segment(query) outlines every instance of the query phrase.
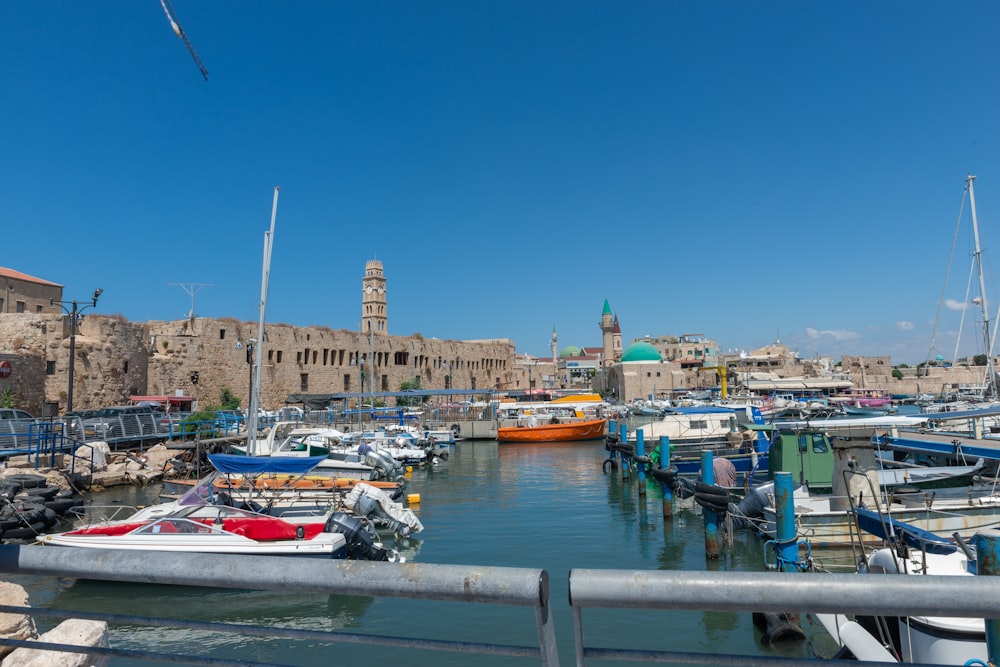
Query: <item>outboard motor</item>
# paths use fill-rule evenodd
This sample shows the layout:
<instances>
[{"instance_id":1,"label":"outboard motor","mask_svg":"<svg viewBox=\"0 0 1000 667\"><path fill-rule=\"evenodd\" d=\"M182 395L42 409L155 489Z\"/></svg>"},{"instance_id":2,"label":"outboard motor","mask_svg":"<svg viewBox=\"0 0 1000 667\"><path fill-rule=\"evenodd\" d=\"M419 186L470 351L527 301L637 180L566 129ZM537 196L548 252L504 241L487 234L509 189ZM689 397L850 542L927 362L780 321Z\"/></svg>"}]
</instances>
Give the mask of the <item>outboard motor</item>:
<instances>
[{"instance_id":1,"label":"outboard motor","mask_svg":"<svg viewBox=\"0 0 1000 667\"><path fill-rule=\"evenodd\" d=\"M329 518L325 526L324 531L342 534L345 538L347 546L347 557L353 559L361 559L375 561L390 561L388 549L376 542L368 524L357 517L338 511Z\"/></svg>"},{"instance_id":2,"label":"outboard motor","mask_svg":"<svg viewBox=\"0 0 1000 667\"><path fill-rule=\"evenodd\" d=\"M386 452L377 450L371 450L365 456L365 463L380 472L382 478L391 481L401 478L403 474L402 465Z\"/></svg>"}]
</instances>

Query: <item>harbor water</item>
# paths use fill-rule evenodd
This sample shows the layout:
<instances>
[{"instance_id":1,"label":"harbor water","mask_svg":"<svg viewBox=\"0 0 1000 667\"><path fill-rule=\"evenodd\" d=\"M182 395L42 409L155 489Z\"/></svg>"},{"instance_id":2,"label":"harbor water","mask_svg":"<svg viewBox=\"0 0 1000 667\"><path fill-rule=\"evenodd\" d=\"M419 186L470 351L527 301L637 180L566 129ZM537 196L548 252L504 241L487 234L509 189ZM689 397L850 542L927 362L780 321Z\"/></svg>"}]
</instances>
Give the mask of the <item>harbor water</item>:
<instances>
[{"instance_id":1,"label":"harbor water","mask_svg":"<svg viewBox=\"0 0 1000 667\"><path fill-rule=\"evenodd\" d=\"M699 508L678 504L671 520L664 520L659 484L650 480L642 496L635 477L623 481L622 470L603 465L607 455L602 442L502 444L492 441L464 441L455 445L446 461L411 473L405 492L421 496L416 509L426 530L395 545L409 560L430 563L541 568L548 571L560 664L574 664L573 622L568 599L568 572L573 568L647 570L764 571L766 543L749 531L736 531L717 559L705 558L704 521ZM331 631L537 646L534 616L530 608L382 598L350 597L99 582L33 577L17 580L28 589L32 606ZM595 646L796 657L833 654L833 646L820 627L805 616L800 620L807 640L767 646L748 612L675 612L585 609L583 615L586 644ZM232 636L202 631L114 625L110 637L115 648L202 655L221 659L316 667L375 660L414 667L450 665L533 665L539 660ZM157 486L112 489L89 499L94 504L117 503L143 505L156 500ZM153 662L115 658L111 665L149 665ZM587 664L610 664L595 659Z\"/></svg>"}]
</instances>

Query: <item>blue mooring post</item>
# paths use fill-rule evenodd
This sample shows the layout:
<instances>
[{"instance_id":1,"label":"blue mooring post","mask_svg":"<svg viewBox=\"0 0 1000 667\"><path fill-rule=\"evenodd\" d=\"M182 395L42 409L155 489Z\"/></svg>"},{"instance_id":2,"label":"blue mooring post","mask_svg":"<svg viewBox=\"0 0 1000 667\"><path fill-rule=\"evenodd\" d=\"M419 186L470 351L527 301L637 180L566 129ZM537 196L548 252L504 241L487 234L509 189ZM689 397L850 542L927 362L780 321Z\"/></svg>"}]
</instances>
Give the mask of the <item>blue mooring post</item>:
<instances>
[{"instance_id":1,"label":"blue mooring post","mask_svg":"<svg viewBox=\"0 0 1000 667\"><path fill-rule=\"evenodd\" d=\"M638 492L641 497L646 496L645 465L637 460ZM636 431L636 457L643 457L645 453L644 435L644 431Z\"/></svg>"},{"instance_id":2,"label":"blue mooring post","mask_svg":"<svg viewBox=\"0 0 1000 667\"><path fill-rule=\"evenodd\" d=\"M977 548L977 575L1000 575L1000 539L990 531L989 533L979 533ZM1000 619L985 619L985 631L987 647L987 659L989 664L993 665L1000 664Z\"/></svg>"},{"instance_id":3,"label":"blue mooring post","mask_svg":"<svg viewBox=\"0 0 1000 667\"><path fill-rule=\"evenodd\" d=\"M661 481L661 485L663 497L663 517L668 520L672 520L673 512L673 501L672 490L667 483ZM659 441L660 443L660 461L659 465L661 469L667 469L670 467L669 438L666 436L661 436Z\"/></svg>"},{"instance_id":4,"label":"blue mooring post","mask_svg":"<svg viewBox=\"0 0 1000 667\"><path fill-rule=\"evenodd\" d=\"M628 440L628 435L627 424L620 424L620 439L619 441L622 446L619 450L619 455L622 471L623 480L628 478L628 467L629 463L628 458L624 450L624 446Z\"/></svg>"},{"instance_id":5,"label":"blue mooring post","mask_svg":"<svg viewBox=\"0 0 1000 667\"><path fill-rule=\"evenodd\" d=\"M782 571L788 572L797 571L798 555L798 547L795 523L792 472L777 472L775 478L775 504L776 508L775 551Z\"/></svg>"},{"instance_id":6,"label":"blue mooring post","mask_svg":"<svg viewBox=\"0 0 1000 667\"><path fill-rule=\"evenodd\" d=\"M706 509L703 513L704 520L705 538L706 557L710 559L719 559L718 524L718 516L716 512ZM708 450L703 450L701 457L701 472L702 482L709 485L714 485L714 477L713 456L712 452Z\"/></svg>"}]
</instances>

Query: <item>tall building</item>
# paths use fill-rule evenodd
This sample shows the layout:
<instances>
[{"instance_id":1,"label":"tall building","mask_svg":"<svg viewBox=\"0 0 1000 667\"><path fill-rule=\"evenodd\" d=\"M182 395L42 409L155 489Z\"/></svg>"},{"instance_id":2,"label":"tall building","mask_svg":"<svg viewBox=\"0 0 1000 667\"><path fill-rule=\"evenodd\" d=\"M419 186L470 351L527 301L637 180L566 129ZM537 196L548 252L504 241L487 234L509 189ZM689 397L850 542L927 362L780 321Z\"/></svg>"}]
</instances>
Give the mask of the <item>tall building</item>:
<instances>
[{"instance_id":1,"label":"tall building","mask_svg":"<svg viewBox=\"0 0 1000 667\"><path fill-rule=\"evenodd\" d=\"M614 332L617 327L617 320L613 317L608 300L605 299L600 322L600 326L602 333L603 353L601 363L602 367L607 367L615 363ZM619 348L620 346L620 331L619 333Z\"/></svg>"},{"instance_id":2,"label":"tall building","mask_svg":"<svg viewBox=\"0 0 1000 667\"><path fill-rule=\"evenodd\" d=\"M388 335L387 324L387 307L386 282L383 271L383 263L378 260L370 260L366 262L365 275L362 281L362 323L361 330L366 334L373 332L378 335Z\"/></svg>"}]
</instances>

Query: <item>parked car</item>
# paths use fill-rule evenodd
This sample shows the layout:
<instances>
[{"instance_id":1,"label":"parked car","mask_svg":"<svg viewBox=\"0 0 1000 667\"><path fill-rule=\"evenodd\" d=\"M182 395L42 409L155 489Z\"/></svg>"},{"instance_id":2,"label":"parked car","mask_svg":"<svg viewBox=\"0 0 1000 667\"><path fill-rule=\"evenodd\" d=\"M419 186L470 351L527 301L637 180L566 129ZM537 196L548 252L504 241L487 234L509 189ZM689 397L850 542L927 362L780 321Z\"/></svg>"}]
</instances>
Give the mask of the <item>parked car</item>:
<instances>
[{"instance_id":1,"label":"parked car","mask_svg":"<svg viewBox=\"0 0 1000 667\"><path fill-rule=\"evenodd\" d=\"M97 416L98 410L79 410L67 412L61 416L60 420L63 426L64 435L76 439L87 439L80 436L86 433L84 421ZM92 432L88 435L93 436Z\"/></svg>"},{"instance_id":2,"label":"parked car","mask_svg":"<svg viewBox=\"0 0 1000 667\"><path fill-rule=\"evenodd\" d=\"M36 418L28 412L24 410L13 408L0 408L0 420L32 420Z\"/></svg>"},{"instance_id":3,"label":"parked car","mask_svg":"<svg viewBox=\"0 0 1000 667\"><path fill-rule=\"evenodd\" d=\"M160 414L148 405L124 405L106 407L96 411L94 415L83 420L84 430L88 437L106 440L135 439L154 435L162 430L159 427Z\"/></svg>"}]
</instances>

